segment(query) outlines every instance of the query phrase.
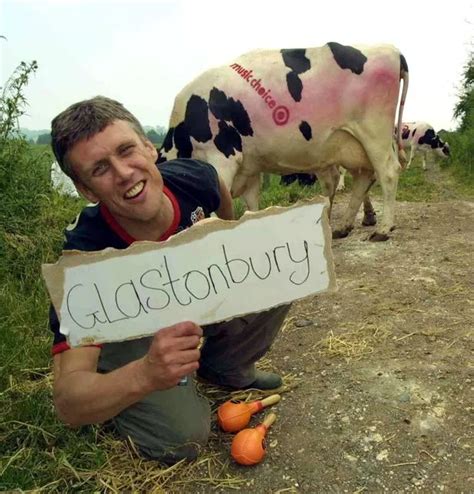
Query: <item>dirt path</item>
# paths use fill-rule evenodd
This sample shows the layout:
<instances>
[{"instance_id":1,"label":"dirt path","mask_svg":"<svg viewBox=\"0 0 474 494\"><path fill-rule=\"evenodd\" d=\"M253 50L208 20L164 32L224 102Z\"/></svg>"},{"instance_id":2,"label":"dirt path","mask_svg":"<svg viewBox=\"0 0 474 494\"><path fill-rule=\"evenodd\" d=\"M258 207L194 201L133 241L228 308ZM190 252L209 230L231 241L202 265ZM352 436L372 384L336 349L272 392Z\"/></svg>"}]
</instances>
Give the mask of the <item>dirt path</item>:
<instances>
[{"instance_id":1,"label":"dirt path","mask_svg":"<svg viewBox=\"0 0 474 494\"><path fill-rule=\"evenodd\" d=\"M247 482L240 486L240 492L280 493L431 492L474 492L472 436L473 377L472 373L473 283L474 203L463 201L434 203L397 203L397 228L389 242L373 243L365 241L371 230L357 225L350 238L334 241L333 250L339 288L337 292L294 304L288 322L269 355L273 368L298 378L299 382L275 408L278 418L268 437L267 458L259 466L248 468L229 464L229 473L243 477ZM347 198L342 196L335 208L335 220L340 216ZM220 449L230 448L230 440L223 438ZM191 492L210 492L208 486ZM382 205L375 201L376 211ZM231 492L227 488L215 492Z\"/></svg>"}]
</instances>

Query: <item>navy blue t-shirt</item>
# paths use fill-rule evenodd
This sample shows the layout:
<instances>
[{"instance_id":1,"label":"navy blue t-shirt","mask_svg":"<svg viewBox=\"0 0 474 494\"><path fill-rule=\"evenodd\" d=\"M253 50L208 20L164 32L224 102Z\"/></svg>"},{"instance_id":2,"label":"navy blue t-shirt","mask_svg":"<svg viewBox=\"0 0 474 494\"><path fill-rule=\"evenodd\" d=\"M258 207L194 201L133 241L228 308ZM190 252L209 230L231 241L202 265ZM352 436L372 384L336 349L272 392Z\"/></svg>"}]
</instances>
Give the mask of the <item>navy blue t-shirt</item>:
<instances>
[{"instance_id":1,"label":"navy blue t-shirt","mask_svg":"<svg viewBox=\"0 0 474 494\"><path fill-rule=\"evenodd\" d=\"M157 165L163 178L164 186L163 191L171 201L174 211L174 219L169 229L160 237L159 241L164 241L170 236L187 228L217 210L220 204L220 193L217 173L213 166L201 161L190 159L174 159ZM125 249L136 240L125 231L117 222L105 206L99 203L85 207L72 223L66 229L65 234L66 238L63 250L98 251L110 247L118 249ZM59 332L60 325L55 310L51 304L50 311L50 327L54 334L52 353L56 354L69 349L65 336Z\"/></svg>"}]
</instances>

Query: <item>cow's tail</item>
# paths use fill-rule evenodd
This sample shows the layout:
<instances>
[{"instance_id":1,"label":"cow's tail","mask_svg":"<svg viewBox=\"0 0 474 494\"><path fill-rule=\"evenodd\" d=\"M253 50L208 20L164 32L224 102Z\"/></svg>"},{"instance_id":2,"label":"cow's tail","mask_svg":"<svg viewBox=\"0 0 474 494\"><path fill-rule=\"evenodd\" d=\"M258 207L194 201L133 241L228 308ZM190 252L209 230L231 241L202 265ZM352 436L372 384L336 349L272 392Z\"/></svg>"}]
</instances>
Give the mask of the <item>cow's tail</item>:
<instances>
[{"instance_id":1,"label":"cow's tail","mask_svg":"<svg viewBox=\"0 0 474 494\"><path fill-rule=\"evenodd\" d=\"M396 130L396 134L398 153L399 160L403 169L407 163L407 158L405 153L403 149L402 140L402 136L401 129L403 117L403 111L406 99L408 89L409 75L408 66L405 57L400 53L400 78L403 82L403 85L398 112L398 117Z\"/></svg>"}]
</instances>

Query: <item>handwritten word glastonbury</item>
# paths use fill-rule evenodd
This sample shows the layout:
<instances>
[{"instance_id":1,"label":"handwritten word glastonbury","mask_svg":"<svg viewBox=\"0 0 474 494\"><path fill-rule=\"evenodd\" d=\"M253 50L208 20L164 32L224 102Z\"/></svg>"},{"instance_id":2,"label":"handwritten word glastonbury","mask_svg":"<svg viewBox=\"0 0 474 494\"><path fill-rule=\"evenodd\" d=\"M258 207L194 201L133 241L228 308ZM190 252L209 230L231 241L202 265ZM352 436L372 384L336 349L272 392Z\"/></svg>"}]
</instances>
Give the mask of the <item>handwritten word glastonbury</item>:
<instances>
[{"instance_id":1,"label":"handwritten word glastonbury","mask_svg":"<svg viewBox=\"0 0 474 494\"><path fill-rule=\"evenodd\" d=\"M177 275L177 269L165 254L157 267L152 267L117 286L106 288L106 282L101 286L96 282L75 284L67 291L66 298L67 311L70 317L80 328L91 329L100 324L109 324L119 321L136 318L143 314L162 310L177 305L183 307L213 297L223 297L232 286L248 282L259 283L268 280L273 284L281 283L284 290L284 283L288 282L293 285L301 285L308 280L311 270L308 242L304 239L299 249L287 242L263 252L257 260L254 255L244 259L238 257L232 258L228 248L223 243L219 248L221 259L200 269L193 269ZM91 296L93 306L86 309L80 301Z\"/></svg>"},{"instance_id":2,"label":"handwritten word glastonbury","mask_svg":"<svg viewBox=\"0 0 474 494\"><path fill-rule=\"evenodd\" d=\"M234 63L229 66L239 74L242 78L248 82L258 95L262 98L269 108L273 110L272 116L275 123L280 126L286 124L289 119L289 111L287 107L283 105L279 105L271 94L271 89L267 89L261 84L261 80L251 76L253 76L253 71L246 69L239 64Z\"/></svg>"}]
</instances>

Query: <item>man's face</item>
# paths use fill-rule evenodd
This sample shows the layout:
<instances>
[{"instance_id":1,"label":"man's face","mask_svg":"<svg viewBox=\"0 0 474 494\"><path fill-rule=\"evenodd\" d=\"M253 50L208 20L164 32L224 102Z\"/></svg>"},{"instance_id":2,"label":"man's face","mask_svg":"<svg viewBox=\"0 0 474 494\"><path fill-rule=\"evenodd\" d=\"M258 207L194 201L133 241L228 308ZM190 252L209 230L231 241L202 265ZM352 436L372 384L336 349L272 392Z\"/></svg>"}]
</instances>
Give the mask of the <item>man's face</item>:
<instances>
[{"instance_id":1,"label":"man's face","mask_svg":"<svg viewBox=\"0 0 474 494\"><path fill-rule=\"evenodd\" d=\"M161 175L156 166L157 151L150 141L142 139L126 121L116 120L102 131L90 138L77 142L68 153L68 158L77 177L76 187L91 202L102 202L109 210L119 223L126 228L129 224L148 224L155 226L160 217L160 212L163 201L163 183Z\"/></svg>"}]
</instances>

